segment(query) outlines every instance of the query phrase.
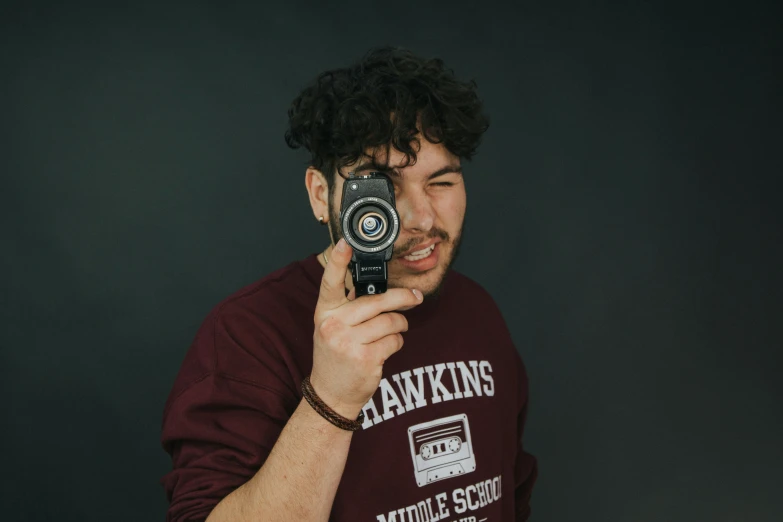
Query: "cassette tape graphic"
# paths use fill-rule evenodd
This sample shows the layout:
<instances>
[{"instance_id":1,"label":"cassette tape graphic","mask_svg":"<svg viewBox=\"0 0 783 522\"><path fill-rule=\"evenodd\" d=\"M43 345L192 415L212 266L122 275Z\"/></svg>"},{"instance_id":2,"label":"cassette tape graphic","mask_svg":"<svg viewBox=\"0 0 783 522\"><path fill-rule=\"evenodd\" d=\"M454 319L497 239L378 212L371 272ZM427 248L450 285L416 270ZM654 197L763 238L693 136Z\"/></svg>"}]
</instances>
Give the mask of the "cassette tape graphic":
<instances>
[{"instance_id":1,"label":"cassette tape graphic","mask_svg":"<svg viewBox=\"0 0 783 522\"><path fill-rule=\"evenodd\" d=\"M408 428L408 434L416 480L419 487L438 481L470 473L476 469L476 465L472 445L468 420L464 413L419 424Z\"/></svg>"}]
</instances>

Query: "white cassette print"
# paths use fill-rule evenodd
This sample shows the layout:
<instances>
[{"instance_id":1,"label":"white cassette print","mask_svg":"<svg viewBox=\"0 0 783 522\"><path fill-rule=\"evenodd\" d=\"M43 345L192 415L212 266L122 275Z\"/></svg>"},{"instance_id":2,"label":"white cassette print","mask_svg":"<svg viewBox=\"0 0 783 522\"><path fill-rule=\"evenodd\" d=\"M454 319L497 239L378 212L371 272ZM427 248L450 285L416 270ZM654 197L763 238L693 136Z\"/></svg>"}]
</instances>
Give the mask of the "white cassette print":
<instances>
[{"instance_id":1,"label":"white cassette print","mask_svg":"<svg viewBox=\"0 0 783 522\"><path fill-rule=\"evenodd\" d=\"M441 480L463 475L474 471L476 467L467 415L463 414L456 415L422 423L408 428L408 435L416 480L419 487Z\"/></svg>"}]
</instances>

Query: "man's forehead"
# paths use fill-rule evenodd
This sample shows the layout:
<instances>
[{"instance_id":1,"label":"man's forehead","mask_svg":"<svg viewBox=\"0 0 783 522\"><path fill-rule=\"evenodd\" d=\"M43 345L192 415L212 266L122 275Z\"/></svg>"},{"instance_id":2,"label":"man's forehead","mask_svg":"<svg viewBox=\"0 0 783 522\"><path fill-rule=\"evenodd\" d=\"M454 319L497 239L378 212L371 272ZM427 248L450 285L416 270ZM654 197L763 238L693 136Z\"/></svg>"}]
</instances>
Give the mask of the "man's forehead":
<instances>
[{"instance_id":1,"label":"man's forehead","mask_svg":"<svg viewBox=\"0 0 783 522\"><path fill-rule=\"evenodd\" d=\"M372 151L368 151L356 162L343 168L347 175L356 175L372 171L380 171L399 179L403 178L406 171L410 171L419 165L423 171L429 171L428 166L441 167L450 166L454 172L459 172L460 160L446 149L439 151L437 146L433 149L428 147L427 154L423 155L420 147L415 158L395 149L388 153L383 148Z\"/></svg>"},{"instance_id":2,"label":"man's forehead","mask_svg":"<svg viewBox=\"0 0 783 522\"><path fill-rule=\"evenodd\" d=\"M349 172L355 170L367 170L371 169L384 170L399 170L408 166L413 165L416 161L413 157L395 149L390 151L383 147L372 150L368 150L352 165L347 169Z\"/></svg>"}]
</instances>

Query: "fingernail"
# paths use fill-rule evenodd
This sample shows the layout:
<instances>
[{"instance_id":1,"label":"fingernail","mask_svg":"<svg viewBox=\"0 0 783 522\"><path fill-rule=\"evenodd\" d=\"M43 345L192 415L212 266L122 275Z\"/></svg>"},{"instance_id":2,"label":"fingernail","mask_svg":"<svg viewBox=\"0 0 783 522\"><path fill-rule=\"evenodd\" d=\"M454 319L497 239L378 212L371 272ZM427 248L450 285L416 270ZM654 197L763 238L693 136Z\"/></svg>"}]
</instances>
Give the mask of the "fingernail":
<instances>
[{"instance_id":1,"label":"fingernail","mask_svg":"<svg viewBox=\"0 0 783 522\"><path fill-rule=\"evenodd\" d=\"M340 239L336 245L336 249L341 252L344 252L346 244L344 238L340 238Z\"/></svg>"},{"instance_id":2,"label":"fingernail","mask_svg":"<svg viewBox=\"0 0 783 522\"><path fill-rule=\"evenodd\" d=\"M422 294L419 290L415 289L412 290L418 300L422 300L423 299L423 295Z\"/></svg>"}]
</instances>

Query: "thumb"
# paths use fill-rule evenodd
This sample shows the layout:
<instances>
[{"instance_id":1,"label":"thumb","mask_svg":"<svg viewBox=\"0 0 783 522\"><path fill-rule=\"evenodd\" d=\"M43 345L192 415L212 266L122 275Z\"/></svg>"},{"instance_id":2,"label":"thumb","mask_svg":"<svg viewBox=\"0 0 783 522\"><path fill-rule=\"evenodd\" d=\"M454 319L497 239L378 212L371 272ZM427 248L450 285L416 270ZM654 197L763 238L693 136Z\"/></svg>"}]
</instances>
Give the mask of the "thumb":
<instances>
[{"instance_id":1,"label":"thumb","mask_svg":"<svg viewBox=\"0 0 783 522\"><path fill-rule=\"evenodd\" d=\"M352 256L352 248L346 243L344 238L341 238L333 249L328 263L325 268L322 279L317 307L323 310L331 310L340 306L346 302L345 287L345 279L349 269L348 266Z\"/></svg>"}]
</instances>

